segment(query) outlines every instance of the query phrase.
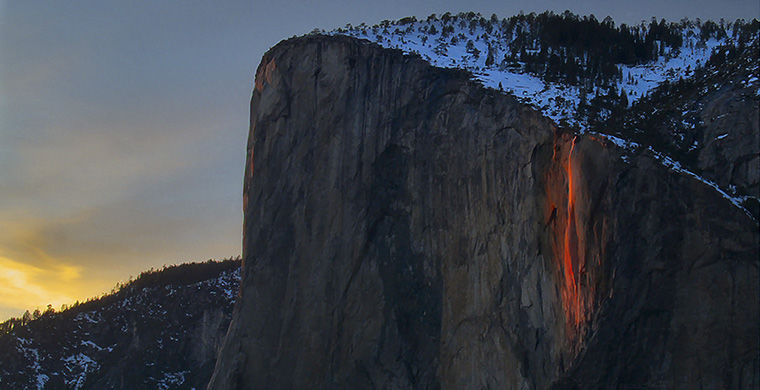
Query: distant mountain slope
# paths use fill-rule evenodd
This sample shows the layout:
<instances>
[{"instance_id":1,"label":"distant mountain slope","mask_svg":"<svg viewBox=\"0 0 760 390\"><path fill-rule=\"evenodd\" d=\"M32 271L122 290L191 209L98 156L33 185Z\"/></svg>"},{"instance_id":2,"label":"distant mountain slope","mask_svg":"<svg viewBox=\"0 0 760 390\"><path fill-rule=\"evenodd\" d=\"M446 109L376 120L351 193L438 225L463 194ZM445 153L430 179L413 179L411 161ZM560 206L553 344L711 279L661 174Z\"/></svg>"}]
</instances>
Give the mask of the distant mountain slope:
<instances>
[{"instance_id":1,"label":"distant mountain slope","mask_svg":"<svg viewBox=\"0 0 760 390\"><path fill-rule=\"evenodd\" d=\"M227 329L238 289L240 274L240 260L227 260L172 266L159 271L146 272L114 293L58 313L50 312L25 324L16 326L0 334L0 389L106 389L113 388L136 389L173 389L204 388L214 367L218 346Z\"/></svg>"}]
</instances>

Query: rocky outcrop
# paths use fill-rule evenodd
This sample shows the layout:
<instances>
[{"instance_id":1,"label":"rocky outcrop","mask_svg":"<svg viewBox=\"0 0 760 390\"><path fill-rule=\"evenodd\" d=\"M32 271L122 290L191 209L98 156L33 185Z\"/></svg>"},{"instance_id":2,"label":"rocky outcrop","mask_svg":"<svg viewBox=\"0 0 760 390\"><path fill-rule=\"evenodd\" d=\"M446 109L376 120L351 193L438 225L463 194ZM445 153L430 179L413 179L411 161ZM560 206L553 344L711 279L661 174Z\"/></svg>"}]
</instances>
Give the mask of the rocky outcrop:
<instances>
[{"instance_id":1,"label":"rocky outcrop","mask_svg":"<svg viewBox=\"0 0 760 390\"><path fill-rule=\"evenodd\" d=\"M750 88L723 87L709 96L699 114L704 127L697 163L699 171L706 177L725 188L737 188L740 193L751 195L756 197L760 196L760 107L760 96ZM733 85L742 85L738 81Z\"/></svg>"},{"instance_id":2,"label":"rocky outcrop","mask_svg":"<svg viewBox=\"0 0 760 390\"><path fill-rule=\"evenodd\" d=\"M403 388L696 387L746 388L760 385L758 353L758 236L756 223L703 182L669 171L645 153L622 160L615 146L600 138L575 136L554 127L552 122L509 96L480 87L464 72L434 68L420 59L350 38L311 36L281 42L264 56L255 77L244 189L244 262L240 297L209 388Z\"/></svg>"},{"instance_id":3,"label":"rocky outcrop","mask_svg":"<svg viewBox=\"0 0 760 390\"><path fill-rule=\"evenodd\" d=\"M758 41L737 50L729 59L722 61L710 60L704 67L698 68L693 76L674 83L663 83L652 90L650 95L640 100L625 111L611 116L600 127L607 132L649 147L674 159L684 168L715 184L723 191L741 200L742 206L752 213L755 219L760 219L760 96L756 76L760 70L757 63Z\"/></svg>"}]
</instances>

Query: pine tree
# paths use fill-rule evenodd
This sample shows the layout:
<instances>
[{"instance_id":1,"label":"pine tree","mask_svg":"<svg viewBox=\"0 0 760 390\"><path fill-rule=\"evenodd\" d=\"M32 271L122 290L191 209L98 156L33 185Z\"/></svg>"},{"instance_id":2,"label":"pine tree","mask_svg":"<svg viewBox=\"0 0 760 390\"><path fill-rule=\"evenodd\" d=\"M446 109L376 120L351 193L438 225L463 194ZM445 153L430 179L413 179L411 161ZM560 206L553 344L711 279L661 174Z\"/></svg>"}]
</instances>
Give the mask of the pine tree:
<instances>
[{"instance_id":1,"label":"pine tree","mask_svg":"<svg viewBox=\"0 0 760 390\"><path fill-rule=\"evenodd\" d=\"M487 67L491 67L494 63L495 61L494 56L494 52L493 48L489 45L488 47L488 51L487 58L485 64Z\"/></svg>"}]
</instances>

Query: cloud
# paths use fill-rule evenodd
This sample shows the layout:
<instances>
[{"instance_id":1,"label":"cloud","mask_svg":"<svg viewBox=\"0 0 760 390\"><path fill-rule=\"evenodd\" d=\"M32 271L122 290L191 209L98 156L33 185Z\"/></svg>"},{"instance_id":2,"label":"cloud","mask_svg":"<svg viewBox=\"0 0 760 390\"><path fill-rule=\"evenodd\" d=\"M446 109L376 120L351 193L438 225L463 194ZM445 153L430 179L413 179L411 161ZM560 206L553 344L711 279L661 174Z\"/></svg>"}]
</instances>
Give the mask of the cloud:
<instances>
[{"instance_id":1,"label":"cloud","mask_svg":"<svg viewBox=\"0 0 760 390\"><path fill-rule=\"evenodd\" d=\"M155 260L147 253L160 251L158 247L160 236L143 248L135 248L135 224L119 224L115 214L119 213L118 207L110 215L103 210L91 209L63 218L38 219L27 217L6 218L0 221L0 230L4 232L0 239L0 321L10 316L18 316L25 310L45 307L50 304L57 309L62 304L70 304L107 292L116 282L126 280L130 273L135 276L144 268L143 261L147 259ZM143 231L155 233L148 226ZM110 224L103 220L113 219L114 223Z\"/></svg>"},{"instance_id":2,"label":"cloud","mask_svg":"<svg viewBox=\"0 0 760 390\"><path fill-rule=\"evenodd\" d=\"M82 279L82 268L77 266L59 263L52 263L44 267L35 266L16 261L0 255L0 315L4 318L21 314L25 309L42 308L49 304L56 308L63 304L70 304L74 302L74 297L81 295Z\"/></svg>"}]
</instances>

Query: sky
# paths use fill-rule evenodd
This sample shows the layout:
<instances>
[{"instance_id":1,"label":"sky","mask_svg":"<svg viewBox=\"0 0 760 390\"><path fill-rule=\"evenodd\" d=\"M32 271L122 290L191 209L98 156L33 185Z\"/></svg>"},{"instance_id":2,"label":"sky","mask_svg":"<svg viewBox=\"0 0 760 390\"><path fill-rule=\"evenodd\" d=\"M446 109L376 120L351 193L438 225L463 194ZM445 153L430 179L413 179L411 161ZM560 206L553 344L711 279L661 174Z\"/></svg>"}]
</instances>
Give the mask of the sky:
<instances>
[{"instance_id":1,"label":"sky","mask_svg":"<svg viewBox=\"0 0 760 390\"><path fill-rule=\"evenodd\" d=\"M282 39L319 29L330 29L363 22L370 24L412 15L422 18L432 13L472 11L506 17L520 12L569 11L583 15L593 13L599 20L609 15L618 23L637 23L655 16L677 21L684 17L716 20L760 17L760 3L756 0L661 0L623 1L599 0L435 1L391 0L368 2L346 0L168 1L0 1L0 320L51 304L56 308L108 292L115 284L152 267L241 255L242 183L250 99L255 69L264 51Z\"/></svg>"}]
</instances>

